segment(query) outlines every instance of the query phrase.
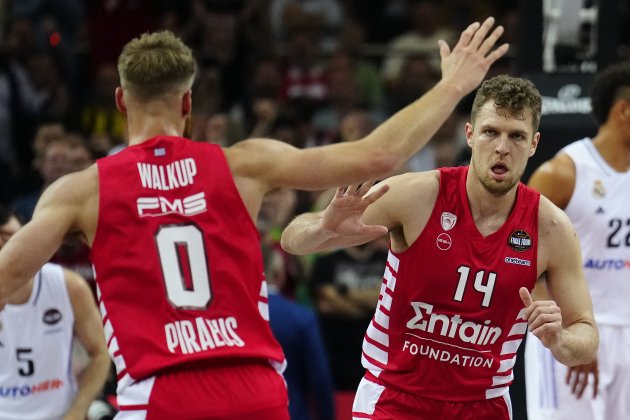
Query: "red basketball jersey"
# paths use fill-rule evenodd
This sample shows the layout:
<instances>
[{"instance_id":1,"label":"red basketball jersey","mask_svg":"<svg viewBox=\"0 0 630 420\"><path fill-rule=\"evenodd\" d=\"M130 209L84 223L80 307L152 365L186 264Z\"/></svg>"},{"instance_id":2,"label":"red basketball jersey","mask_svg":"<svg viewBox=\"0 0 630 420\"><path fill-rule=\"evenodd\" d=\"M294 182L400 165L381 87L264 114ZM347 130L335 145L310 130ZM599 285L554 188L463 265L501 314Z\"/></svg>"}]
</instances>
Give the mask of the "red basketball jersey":
<instances>
[{"instance_id":1,"label":"red basketball jersey","mask_svg":"<svg viewBox=\"0 0 630 420\"><path fill-rule=\"evenodd\" d=\"M160 136L127 148L117 154L98 161L100 203L97 230L91 254L96 276L100 306L111 355L115 361L119 377L129 374L133 379L142 379L166 368L194 362L243 358L270 360L282 365L284 356L268 325L267 296L258 232L239 195L222 150L219 146L173 137Z\"/></svg>"},{"instance_id":2,"label":"red basketball jersey","mask_svg":"<svg viewBox=\"0 0 630 420\"><path fill-rule=\"evenodd\" d=\"M524 286L531 290L536 282L536 267L539 193L519 183L514 207L503 226L496 232L486 237L481 236L472 218L465 187L467 167L440 169L440 190L428 223L416 241L403 253L389 253L377 309L365 335L362 361L370 380L420 396L437 400L468 401L498 397L508 392L517 349L526 332L527 324L523 318L524 306L519 296L519 288Z\"/></svg>"}]
</instances>

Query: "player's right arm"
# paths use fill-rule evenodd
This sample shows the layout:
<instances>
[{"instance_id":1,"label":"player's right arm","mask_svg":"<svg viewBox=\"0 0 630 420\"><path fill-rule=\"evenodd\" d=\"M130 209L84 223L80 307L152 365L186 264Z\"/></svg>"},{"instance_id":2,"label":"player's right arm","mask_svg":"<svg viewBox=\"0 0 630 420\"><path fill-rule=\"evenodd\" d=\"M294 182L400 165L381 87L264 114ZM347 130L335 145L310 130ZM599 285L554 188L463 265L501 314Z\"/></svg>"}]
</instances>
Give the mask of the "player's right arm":
<instances>
[{"instance_id":1,"label":"player's right arm","mask_svg":"<svg viewBox=\"0 0 630 420\"><path fill-rule=\"evenodd\" d=\"M19 230L7 243L0 252L0 302L4 301L13 293L30 280L36 273L56 252L68 234L82 232L82 220L85 216L84 203L94 184L88 175L88 171L96 171L94 165L84 171L70 174L59 179L44 191L37 205L31 221Z\"/></svg>"},{"instance_id":2,"label":"player's right arm","mask_svg":"<svg viewBox=\"0 0 630 420\"><path fill-rule=\"evenodd\" d=\"M225 150L228 161L235 177L259 180L258 189L264 192L277 187L316 190L382 178L389 174L425 145L453 111L460 100L478 86L485 76L491 64L503 55L508 49L507 43L493 50L504 29L500 26L492 30L494 19L489 17L483 24L475 23L463 31L457 45L451 50L444 41L439 44L442 61L442 79L426 94L394 115L361 140L307 149L298 149L285 143L263 139L254 139L242 142Z\"/></svg>"}]
</instances>

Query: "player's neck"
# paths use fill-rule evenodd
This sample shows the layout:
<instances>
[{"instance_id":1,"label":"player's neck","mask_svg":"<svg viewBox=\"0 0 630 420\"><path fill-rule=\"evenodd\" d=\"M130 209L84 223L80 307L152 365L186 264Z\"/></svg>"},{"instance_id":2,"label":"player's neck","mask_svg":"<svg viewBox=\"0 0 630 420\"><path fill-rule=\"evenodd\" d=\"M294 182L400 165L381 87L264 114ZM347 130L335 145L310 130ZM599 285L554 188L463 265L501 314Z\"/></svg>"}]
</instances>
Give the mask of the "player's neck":
<instances>
[{"instance_id":1,"label":"player's neck","mask_svg":"<svg viewBox=\"0 0 630 420\"><path fill-rule=\"evenodd\" d=\"M179 116L162 112L139 112L137 113L128 113L127 121L129 137L129 145L139 144L149 139L159 136L182 136L184 125L184 120Z\"/></svg>"},{"instance_id":2,"label":"player's neck","mask_svg":"<svg viewBox=\"0 0 630 420\"><path fill-rule=\"evenodd\" d=\"M630 140L622 138L622 130L615 129L606 125L602 125L592 142L601 156L607 162L610 167L619 172L625 172L630 170Z\"/></svg>"},{"instance_id":3,"label":"player's neck","mask_svg":"<svg viewBox=\"0 0 630 420\"><path fill-rule=\"evenodd\" d=\"M479 182L468 180L466 187L467 196L472 217L476 226L482 235L487 236L495 232L500 229L507 219L514 205L516 196L517 184L505 194L497 195L491 193Z\"/></svg>"}]
</instances>

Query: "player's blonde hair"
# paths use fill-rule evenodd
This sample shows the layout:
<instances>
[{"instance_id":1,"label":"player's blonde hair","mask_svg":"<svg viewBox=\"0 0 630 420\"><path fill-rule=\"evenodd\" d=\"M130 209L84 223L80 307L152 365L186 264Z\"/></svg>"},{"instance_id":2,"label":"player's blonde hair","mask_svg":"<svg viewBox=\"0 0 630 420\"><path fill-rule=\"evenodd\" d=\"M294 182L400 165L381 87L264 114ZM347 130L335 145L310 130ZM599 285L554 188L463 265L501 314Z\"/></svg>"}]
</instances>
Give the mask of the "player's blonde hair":
<instances>
[{"instance_id":1,"label":"player's blonde hair","mask_svg":"<svg viewBox=\"0 0 630 420\"><path fill-rule=\"evenodd\" d=\"M122 88L130 93L141 101L148 101L159 97L170 91L184 91L191 88L196 70L196 64L191 49L170 31L160 31L152 33L146 33L139 37L132 40L125 45L118 59L117 65Z\"/></svg>"}]
</instances>

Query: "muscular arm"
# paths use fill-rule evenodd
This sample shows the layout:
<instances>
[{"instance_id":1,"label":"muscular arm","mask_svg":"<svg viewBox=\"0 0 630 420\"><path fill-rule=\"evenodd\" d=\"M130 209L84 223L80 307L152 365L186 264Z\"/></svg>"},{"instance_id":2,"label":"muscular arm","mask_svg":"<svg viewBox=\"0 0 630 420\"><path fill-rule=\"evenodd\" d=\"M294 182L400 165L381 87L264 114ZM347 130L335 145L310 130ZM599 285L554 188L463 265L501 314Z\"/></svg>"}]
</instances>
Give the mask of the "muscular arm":
<instances>
[{"instance_id":1,"label":"muscular arm","mask_svg":"<svg viewBox=\"0 0 630 420\"><path fill-rule=\"evenodd\" d=\"M32 220L19 230L7 243L0 252L0 303L31 279L42 265L48 261L61 245L66 235L80 231L80 220L85 199L86 183L85 170L61 178L45 190L37 205Z\"/></svg>"},{"instance_id":2,"label":"muscular arm","mask_svg":"<svg viewBox=\"0 0 630 420\"><path fill-rule=\"evenodd\" d=\"M64 270L67 286L75 317L74 330L75 335L89 356L89 362L79 377L77 393L73 402L65 418L70 419L84 419L91 403L101 391L109 373L110 361L105 341L101 319L92 294L85 280L77 274L68 270Z\"/></svg>"},{"instance_id":3,"label":"muscular arm","mask_svg":"<svg viewBox=\"0 0 630 420\"><path fill-rule=\"evenodd\" d=\"M439 176L436 170L422 173L409 173L390 178L374 186L368 194L369 183L355 190L352 186L346 191L339 190L335 198L324 211L316 213L305 213L295 218L282 233L281 243L284 249L293 254L307 254L329 249L362 244L390 232L392 249L400 253L414 242L424 227L433 208L439 188Z\"/></svg>"},{"instance_id":4,"label":"muscular arm","mask_svg":"<svg viewBox=\"0 0 630 420\"><path fill-rule=\"evenodd\" d=\"M258 188L264 192L276 187L287 187L299 189L319 190L339 185L345 185L366 180L382 178L404 163L410 156L425 145L455 108L459 101L480 83L492 63L507 51L507 44L490 52L503 30L500 26L490 33L494 20L489 18L480 28L478 24L470 25L463 33L458 43L451 52L445 43L439 44L442 58L442 79L436 86L419 99L397 113L364 138L355 142L343 143L322 147L300 150L283 143L270 140L255 139L243 142L226 150L226 155L235 177L260 180Z\"/></svg>"},{"instance_id":5,"label":"muscular arm","mask_svg":"<svg viewBox=\"0 0 630 420\"><path fill-rule=\"evenodd\" d=\"M590 362L595 357L599 340L593 314L592 304L582 269L581 252L577 236L566 214L543 197L541 197L539 219L539 258L543 258L543 265L550 295L556 305L548 305L549 301L535 301L527 312L530 316L530 329L550 350L557 360L569 366ZM552 311L546 313L545 308L552 307Z\"/></svg>"},{"instance_id":6,"label":"muscular arm","mask_svg":"<svg viewBox=\"0 0 630 420\"><path fill-rule=\"evenodd\" d=\"M571 158L564 153L560 153L550 160L544 163L534 171L527 185L538 191L559 208L565 209L571 199L575 186L575 167ZM549 299L549 295L546 285L546 281L538 281L532 293L533 299L538 300Z\"/></svg>"}]
</instances>

